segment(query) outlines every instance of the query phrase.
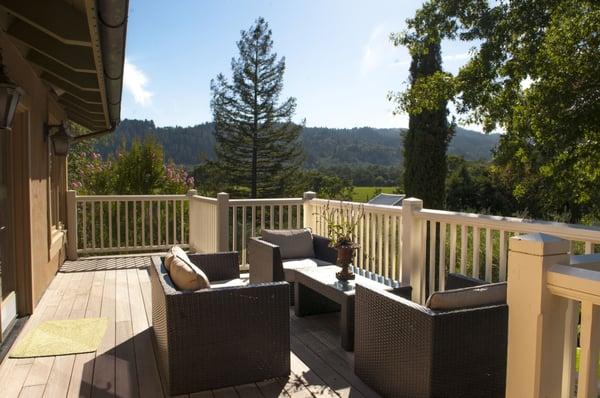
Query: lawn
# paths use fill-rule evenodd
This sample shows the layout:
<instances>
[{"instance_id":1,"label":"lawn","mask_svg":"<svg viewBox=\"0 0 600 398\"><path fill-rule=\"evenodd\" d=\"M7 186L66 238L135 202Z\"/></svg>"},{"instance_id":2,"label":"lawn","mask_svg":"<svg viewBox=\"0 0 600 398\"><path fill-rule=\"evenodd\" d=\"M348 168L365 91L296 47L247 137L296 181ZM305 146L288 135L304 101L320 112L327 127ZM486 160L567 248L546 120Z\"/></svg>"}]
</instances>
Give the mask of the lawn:
<instances>
[{"instance_id":1,"label":"lawn","mask_svg":"<svg viewBox=\"0 0 600 398\"><path fill-rule=\"evenodd\" d=\"M366 202L375 196L376 189L380 189L382 193L394 193L397 187L382 187L368 186L366 187L354 187L352 196L352 200L356 202Z\"/></svg>"}]
</instances>

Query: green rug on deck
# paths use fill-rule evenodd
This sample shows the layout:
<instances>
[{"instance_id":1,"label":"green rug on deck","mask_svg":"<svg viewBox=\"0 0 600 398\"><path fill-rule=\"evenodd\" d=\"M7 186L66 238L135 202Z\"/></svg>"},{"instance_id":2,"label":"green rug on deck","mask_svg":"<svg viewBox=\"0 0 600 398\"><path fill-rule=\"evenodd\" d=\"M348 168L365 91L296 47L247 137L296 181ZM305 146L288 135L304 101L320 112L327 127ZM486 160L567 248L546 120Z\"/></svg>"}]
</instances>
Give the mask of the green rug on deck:
<instances>
[{"instance_id":1,"label":"green rug on deck","mask_svg":"<svg viewBox=\"0 0 600 398\"><path fill-rule=\"evenodd\" d=\"M25 358L63 355L85 353L96 351L103 338L107 328L108 319L104 318L86 318L84 319L58 320L46 321L36 327L32 330L19 342L15 346L10 353L10 358Z\"/></svg>"}]
</instances>

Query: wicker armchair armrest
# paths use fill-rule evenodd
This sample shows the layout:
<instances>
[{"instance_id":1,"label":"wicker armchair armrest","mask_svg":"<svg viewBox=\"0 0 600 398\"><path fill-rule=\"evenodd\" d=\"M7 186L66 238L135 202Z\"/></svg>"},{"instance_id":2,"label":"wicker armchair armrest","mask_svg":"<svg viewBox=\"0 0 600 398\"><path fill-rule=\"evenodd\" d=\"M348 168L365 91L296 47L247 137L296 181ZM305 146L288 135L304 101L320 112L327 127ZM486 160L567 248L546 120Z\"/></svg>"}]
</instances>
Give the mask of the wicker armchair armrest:
<instances>
[{"instance_id":1,"label":"wicker armchair armrest","mask_svg":"<svg viewBox=\"0 0 600 398\"><path fill-rule=\"evenodd\" d=\"M397 397L427 397L431 387L427 376L431 370L431 354L434 348L433 334L434 328L433 312L427 308L391 293L357 285L355 299L355 373L366 383L378 391L382 396Z\"/></svg>"},{"instance_id":2,"label":"wicker armchair armrest","mask_svg":"<svg viewBox=\"0 0 600 398\"><path fill-rule=\"evenodd\" d=\"M337 260L337 250L329 246L331 241L329 238L318 235L313 235L313 242L315 254L315 258L326 261L332 264L336 264Z\"/></svg>"},{"instance_id":3,"label":"wicker armchair armrest","mask_svg":"<svg viewBox=\"0 0 600 398\"><path fill-rule=\"evenodd\" d=\"M285 280L280 250L278 246L260 239L261 238L251 238L248 242L248 260L250 271L250 284L275 281L281 281Z\"/></svg>"},{"instance_id":4,"label":"wicker armchair armrest","mask_svg":"<svg viewBox=\"0 0 600 398\"><path fill-rule=\"evenodd\" d=\"M451 290L464 288L478 286L483 285L488 283L482 280L460 274L454 273L449 273L446 278L446 282L445 287L446 290Z\"/></svg>"},{"instance_id":5,"label":"wicker armchair armrest","mask_svg":"<svg viewBox=\"0 0 600 398\"><path fill-rule=\"evenodd\" d=\"M198 254L189 254L188 256L193 263L206 273L207 276L210 281L218 281L239 278L240 274L239 267L239 257L237 252L219 252L221 253Z\"/></svg>"}]
</instances>

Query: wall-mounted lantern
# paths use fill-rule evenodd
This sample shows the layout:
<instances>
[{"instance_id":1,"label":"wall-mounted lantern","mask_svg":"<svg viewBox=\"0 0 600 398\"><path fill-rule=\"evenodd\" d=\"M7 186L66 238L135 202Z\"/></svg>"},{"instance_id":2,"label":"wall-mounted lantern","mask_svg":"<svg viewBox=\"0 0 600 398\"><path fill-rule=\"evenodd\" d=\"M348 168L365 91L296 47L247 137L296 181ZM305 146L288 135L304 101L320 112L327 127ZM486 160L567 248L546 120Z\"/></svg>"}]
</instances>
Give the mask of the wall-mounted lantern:
<instances>
[{"instance_id":1,"label":"wall-mounted lantern","mask_svg":"<svg viewBox=\"0 0 600 398\"><path fill-rule=\"evenodd\" d=\"M46 125L45 128L46 132L46 136L51 139L52 147L54 155L59 156L66 156L68 153L70 144L73 140L73 136L67 131L67 127L63 123L58 125Z\"/></svg>"},{"instance_id":2,"label":"wall-mounted lantern","mask_svg":"<svg viewBox=\"0 0 600 398\"><path fill-rule=\"evenodd\" d=\"M11 130L16 109L20 99L24 92L12 79L10 79L6 73L6 68L2 60L2 54L0 50L0 130Z\"/></svg>"}]
</instances>

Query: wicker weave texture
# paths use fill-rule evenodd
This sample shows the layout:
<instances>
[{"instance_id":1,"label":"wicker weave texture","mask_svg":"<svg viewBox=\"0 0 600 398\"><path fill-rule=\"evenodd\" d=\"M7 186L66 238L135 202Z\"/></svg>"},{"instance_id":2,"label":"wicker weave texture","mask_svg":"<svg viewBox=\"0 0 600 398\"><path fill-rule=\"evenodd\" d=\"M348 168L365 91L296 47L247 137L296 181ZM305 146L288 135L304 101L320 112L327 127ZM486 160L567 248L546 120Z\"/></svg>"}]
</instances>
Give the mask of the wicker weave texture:
<instances>
[{"instance_id":1,"label":"wicker weave texture","mask_svg":"<svg viewBox=\"0 0 600 398\"><path fill-rule=\"evenodd\" d=\"M404 299L385 292L378 292L359 285L356 290L355 345L355 373L367 384L384 396L392 398L467 397L504 397L505 386L508 307L503 305L442 313L438 313Z\"/></svg>"},{"instance_id":2,"label":"wicker weave texture","mask_svg":"<svg viewBox=\"0 0 600 398\"><path fill-rule=\"evenodd\" d=\"M153 305L153 326L161 376L169 394L174 395L249 383L270 378L289 375L290 369L289 285L284 282L215 289L206 289L190 293L184 293L173 290L161 260L154 258L151 270Z\"/></svg>"}]
</instances>

